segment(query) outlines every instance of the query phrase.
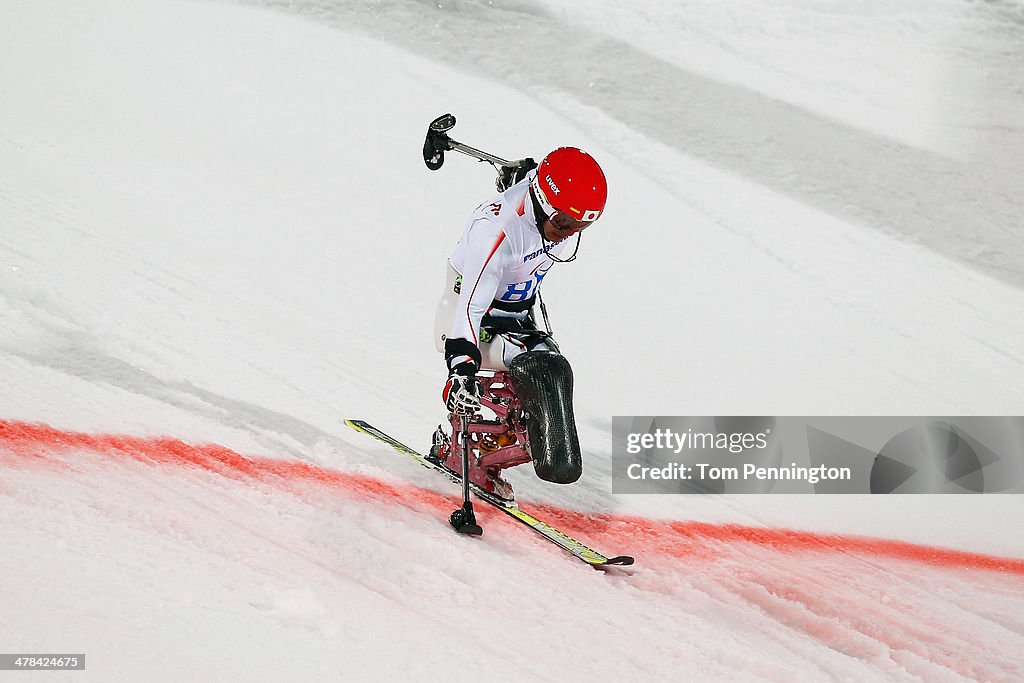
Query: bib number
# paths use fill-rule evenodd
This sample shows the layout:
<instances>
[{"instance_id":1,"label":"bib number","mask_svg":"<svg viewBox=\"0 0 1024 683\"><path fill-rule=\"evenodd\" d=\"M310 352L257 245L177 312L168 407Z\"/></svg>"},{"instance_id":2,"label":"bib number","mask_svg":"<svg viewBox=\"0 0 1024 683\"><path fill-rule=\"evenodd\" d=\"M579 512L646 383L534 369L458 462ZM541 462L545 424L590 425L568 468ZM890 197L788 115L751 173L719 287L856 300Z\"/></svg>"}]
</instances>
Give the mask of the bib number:
<instances>
[{"instance_id":1,"label":"bib number","mask_svg":"<svg viewBox=\"0 0 1024 683\"><path fill-rule=\"evenodd\" d=\"M503 301L516 302L528 300L532 295L543 279L545 273L537 273L534 278L524 282L507 285L507 290L499 299Z\"/></svg>"}]
</instances>

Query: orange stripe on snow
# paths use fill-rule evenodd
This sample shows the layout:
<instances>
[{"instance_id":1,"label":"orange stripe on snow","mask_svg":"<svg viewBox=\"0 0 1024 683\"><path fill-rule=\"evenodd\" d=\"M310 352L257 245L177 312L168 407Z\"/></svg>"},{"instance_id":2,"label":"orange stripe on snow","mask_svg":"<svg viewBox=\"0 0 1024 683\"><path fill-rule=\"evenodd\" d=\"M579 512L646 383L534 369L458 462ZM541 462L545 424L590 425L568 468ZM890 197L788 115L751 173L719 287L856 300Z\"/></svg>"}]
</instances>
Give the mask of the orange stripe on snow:
<instances>
[{"instance_id":1,"label":"orange stripe on snow","mask_svg":"<svg viewBox=\"0 0 1024 683\"><path fill-rule=\"evenodd\" d=\"M409 484L388 482L374 477L324 468L307 462L245 455L215 444L194 445L169 437L143 437L108 434L90 434L58 430L49 425L0 420L0 469L50 468L74 477L76 451L157 466L202 471L245 482L257 481L293 493L318 490L333 496L343 492L357 498L424 505L448 513L457 502L458 491L447 495ZM657 520L640 517L583 512L549 505L530 505L527 509L568 533L604 549L633 553L641 563L646 556L696 560L714 560L729 546L743 544L785 553L845 554L902 560L943 568L983 570L1024 577L1024 560L877 538L692 521ZM486 521L519 524L482 504L477 512Z\"/></svg>"}]
</instances>

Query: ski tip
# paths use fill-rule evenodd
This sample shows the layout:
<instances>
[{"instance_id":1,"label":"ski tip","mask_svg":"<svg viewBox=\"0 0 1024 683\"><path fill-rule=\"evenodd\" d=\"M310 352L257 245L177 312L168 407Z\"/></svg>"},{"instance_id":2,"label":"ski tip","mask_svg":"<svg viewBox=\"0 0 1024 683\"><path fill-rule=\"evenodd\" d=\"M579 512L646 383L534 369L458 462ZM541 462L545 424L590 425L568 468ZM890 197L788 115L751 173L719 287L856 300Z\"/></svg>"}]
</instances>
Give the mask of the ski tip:
<instances>
[{"instance_id":1,"label":"ski tip","mask_svg":"<svg viewBox=\"0 0 1024 683\"><path fill-rule=\"evenodd\" d=\"M343 423L357 431L379 439L382 438L376 434L377 430L367 422L361 419L344 419Z\"/></svg>"},{"instance_id":2,"label":"ski tip","mask_svg":"<svg viewBox=\"0 0 1024 683\"><path fill-rule=\"evenodd\" d=\"M599 566L626 566L633 565L635 560L630 556L615 556L617 557L610 558L605 561L600 563Z\"/></svg>"}]
</instances>

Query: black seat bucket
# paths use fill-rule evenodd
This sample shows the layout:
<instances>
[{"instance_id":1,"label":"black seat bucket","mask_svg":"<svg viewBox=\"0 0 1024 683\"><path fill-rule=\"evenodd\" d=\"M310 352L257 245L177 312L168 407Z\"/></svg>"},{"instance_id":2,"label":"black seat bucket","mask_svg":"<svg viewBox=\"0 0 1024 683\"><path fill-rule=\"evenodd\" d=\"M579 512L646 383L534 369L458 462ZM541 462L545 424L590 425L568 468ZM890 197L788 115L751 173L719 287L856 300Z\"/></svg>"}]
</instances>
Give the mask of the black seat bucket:
<instances>
[{"instance_id":1,"label":"black seat bucket","mask_svg":"<svg viewBox=\"0 0 1024 683\"><path fill-rule=\"evenodd\" d=\"M582 474L582 461L572 405L573 378L571 368L565 357L553 351L532 351L517 356L508 366L513 388L517 394L527 415L526 422L529 435L530 449L537 476L546 481L563 484L576 482Z\"/></svg>"}]
</instances>

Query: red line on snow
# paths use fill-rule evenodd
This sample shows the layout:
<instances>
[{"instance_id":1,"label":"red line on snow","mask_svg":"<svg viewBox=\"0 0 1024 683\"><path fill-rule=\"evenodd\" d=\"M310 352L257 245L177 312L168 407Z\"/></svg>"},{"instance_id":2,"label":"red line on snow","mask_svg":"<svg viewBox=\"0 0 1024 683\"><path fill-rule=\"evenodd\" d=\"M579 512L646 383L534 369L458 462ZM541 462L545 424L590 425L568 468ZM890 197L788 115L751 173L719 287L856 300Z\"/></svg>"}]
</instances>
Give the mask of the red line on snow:
<instances>
[{"instance_id":1,"label":"red line on snow","mask_svg":"<svg viewBox=\"0 0 1024 683\"><path fill-rule=\"evenodd\" d=\"M239 481L257 481L300 493L294 484L311 484L327 490L342 490L360 497L380 499L399 498L446 509L452 505L442 494L417 487L397 485L369 476L326 469L306 462L242 455L230 449L214 444L193 445L174 438L79 433L59 430L46 425L0 420L0 465L32 464L39 466L72 469L67 460L56 460L53 456L77 450L146 463L210 472ZM4 449L18 460L4 458Z\"/></svg>"},{"instance_id":2,"label":"red line on snow","mask_svg":"<svg viewBox=\"0 0 1024 683\"><path fill-rule=\"evenodd\" d=\"M717 524L693 521L654 520L636 517L584 513L553 506L536 505L536 514L567 530L588 530L600 537L612 536L660 554L677 557L716 556L723 544L745 543L788 553L801 552L838 552L910 561L948 568L982 569L1024 576L1024 559L1008 558L886 539L850 535L800 531L781 528L754 527L736 524Z\"/></svg>"},{"instance_id":3,"label":"red line on snow","mask_svg":"<svg viewBox=\"0 0 1024 683\"><path fill-rule=\"evenodd\" d=\"M173 438L80 433L58 430L49 425L0 420L0 467L47 466L71 470L70 461L53 457L78 450L145 463L205 471L240 481L259 481L298 494L316 488L330 492L343 491L360 498L408 502L450 512L454 497L408 484L388 482L371 476L331 470L305 462L243 455L219 445L192 445ZM1024 559L1008 558L876 538L690 521L653 520L641 517L588 513L547 505L534 505L531 509L567 532L609 546L629 547L636 556L653 555L697 559L716 556L726 544L749 544L787 553L806 552L835 552L902 560L949 568L978 569L1024 576ZM505 519L500 513L489 514L485 507L481 512L491 519Z\"/></svg>"}]
</instances>

